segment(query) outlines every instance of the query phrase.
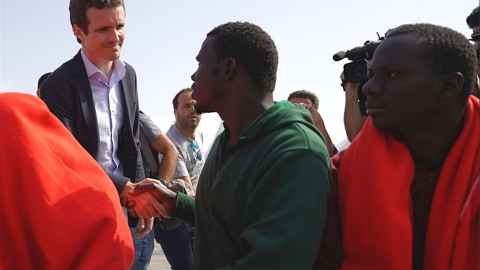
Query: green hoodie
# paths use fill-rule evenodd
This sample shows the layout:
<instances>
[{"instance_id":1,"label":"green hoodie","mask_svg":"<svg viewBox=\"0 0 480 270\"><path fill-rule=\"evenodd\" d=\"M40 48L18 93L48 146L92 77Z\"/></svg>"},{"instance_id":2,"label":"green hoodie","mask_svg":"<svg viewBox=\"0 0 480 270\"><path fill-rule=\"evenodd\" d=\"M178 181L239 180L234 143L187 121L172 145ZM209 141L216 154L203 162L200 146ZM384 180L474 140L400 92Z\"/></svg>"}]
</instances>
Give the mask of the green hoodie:
<instances>
[{"instance_id":1,"label":"green hoodie","mask_svg":"<svg viewBox=\"0 0 480 270\"><path fill-rule=\"evenodd\" d=\"M322 135L313 125L310 114L305 108L293 106L289 101L277 102L257 118L233 146L225 151L228 128L217 137L200 177L195 202L195 269L311 269L322 238L326 217L327 196L329 191L330 161ZM184 212L189 204L187 196L178 196L176 212Z\"/></svg>"}]
</instances>

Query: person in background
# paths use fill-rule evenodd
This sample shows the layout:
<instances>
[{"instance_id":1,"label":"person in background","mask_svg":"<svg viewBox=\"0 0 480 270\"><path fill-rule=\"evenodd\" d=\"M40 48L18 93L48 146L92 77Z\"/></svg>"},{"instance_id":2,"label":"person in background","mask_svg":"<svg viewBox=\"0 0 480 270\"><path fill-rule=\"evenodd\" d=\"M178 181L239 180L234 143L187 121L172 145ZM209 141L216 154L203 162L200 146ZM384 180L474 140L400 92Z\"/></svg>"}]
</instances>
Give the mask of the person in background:
<instances>
[{"instance_id":1,"label":"person in background","mask_svg":"<svg viewBox=\"0 0 480 270\"><path fill-rule=\"evenodd\" d=\"M52 72L48 72L44 74L39 78L37 85L37 87L36 96L40 98L40 89L43 84L43 83L48 77Z\"/></svg>"},{"instance_id":2,"label":"person in background","mask_svg":"<svg viewBox=\"0 0 480 270\"><path fill-rule=\"evenodd\" d=\"M145 176L154 179L158 179L163 182L168 181L165 179L171 180L177 164L178 152L175 146L165 134L156 126L148 115L139 110L140 137L143 165ZM154 232L152 228L153 223L149 221L146 225L142 218L136 228L130 228L132 234L136 236L134 239L135 251L135 255L136 259L131 269L140 269L147 270L154 250ZM158 156L160 153L163 157L160 162ZM155 164L150 164L151 161Z\"/></svg>"},{"instance_id":3,"label":"person in background","mask_svg":"<svg viewBox=\"0 0 480 270\"><path fill-rule=\"evenodd\" d=\"M165 217L174 216L195 226L195 269L311 269L321 242L326 218L327 197L329 190L330 160L323 137L312 122L310 112L287 101L273 102L273 92L275 88L278 56L275 44L269 35L258 26L247 22L230 22L217 27L208 33L197 56L198 68L192 76L193 98L196 102L195 107L199 112L218 112L225 125L225 129L216 139L203 168L199 181L195 198L179 193L175 193L156 183L139 184L130 194L134 196L146 192L153 194L162 204L166 211L160 214ZM133 202L129 207L131 213L137 213Z\"/></svg>"},{"instance_id":4,"label":"person in background","mask_svg":"<svg viewBox=\"0 0 480 270\"><path fill-rule=\"evenodd\" d=\"M479 169L480 114L478 98L470 94L475 80L477 59L473 47L462 34L445 27L428 24L407 24L394 29L378 47L369 68L370 78L362 90L367 97L366 108L369 116L361 132L348 148L332 158L333 176L329 201L328 223L322 248L315 269L480 269Z\"/></svg>"},{"instance_id":5,"label":"person in background","mask_svg":"<svg viewBox=\"0 0 480 270\"><path fill-rule=\"evenodd\" d=\"M204 165L206 157L203 154L203 135L197 128L200 122L202 116L195 110L195 101L192 97L192 88L186 88L179 91L175 96L173 100L173 104L175 119L175 123L171 126L166 134L176 147L179 153L177 164L173 178L185 181L189 195L194 196L198 184L198 180ZM161 245L165 255L172 269L192 269L194 262L194 253L195 233L193 227L186 223L182 222L173 228L166 228L161 226L161 224L154 224L155 239Z\"/></svg>"},{"instance_id":6,"label":"person in background","mask_svg":"<svg viewBox=\"0 0 480 270\"><path fill-rule=\"evenodd\" d=\"M0 93L0 124L4 130L0 133L0 180L2 188L0 188L1 217L0 227L0 269L129 269L134 259L133 243L130 232L119 202L116 190L106 173L57 118L48 109L42 101L32 95L17 93Z\"/></svg>"},{"instance_id":7,"label":"person in background","mask_svg":"<svg viewBox=\"0 0 480 270\"><path fill-rule=\"evenodd\" d=\"M480 93L480 38L480 6L477 6L477 7L473 9L471 13L467 16L466 20L467 24L472 31L471 39L474 43L474 47L476 51L477 55L477 58L479 61L477 64L477 81L471 93L479 98Z\"/></svg>"},{"instance_id":8,"label":"person in background","mask_svg":"<svg viewBox=\"0 0 480 270\"><path fill-rule=\"evenodd\" d=\"M466 20L467 24L472 31L472 39L477 40L480 36L480 6L476 6L472 11L467 17Z\"/></svg>"},{"instance_id":9,"label":"person in background","mask_svg":"<svg viewBox=\"0 0 480 270\"><path fill-rule=\"evenodd\" d=\"M123 0L110 0L106 1L88 0L71 0L69 5L70 17L73 32L81 48L74 58L68 61L55 70L42 85L40 96L53 114L57 116L78 141L98 162L111 178L121 198L129 196L128 191L133 189L136 183L145 179L140 151L139 132L139 107L136 74L132 66L119 59L125 35L125 6ZM135 196L138 207L147 212L155 211L162 206L150 204L158 204L152 196ZM137 226L138 218L129 217L129 224L132 228ZM153 219L144 220L147 228L151 228Z\"/></svg>"},{"instance_id":10,"label":"person in background","mask_svg":"<svg viewBox=\"0 0 480 270\"><path fill-rule=\"evenodd\" d=\"M363 86L366 82L346 82L344 79L344 73L342 72L340 76L345 94L344 122L345 129L347 136L347 138L351 143L360 132L367 118L365 114L365 106L364 95L362 101L360 101L360 97Z\"/></svg>"},{"instance_id":11,"label":"person in background","mask_svg":"<svg viewBox=\"0 0 480 270\"><path fill-rule=\"evenodd\" d=\"M198 184L198 180L204 165L206 157L203 156L203 134L197 128L201 119L201 115L195 108L195 101L192 97L193 90L190 88L185 88L178 92L172 101L174 109L175 122L170 128L167 133L168 138L175 144L179 152L179 157L173 178L178 178L182 179L190 185L195 193Z\"/></svg>"},{"instance_id":12,"label":"person in background","mask_svg":"<svg viewBox=\"0 0 480 270\"><path fill-rule=\"evenodd\" d=\"M311 113L314 125L317 127L324 137L327 147L330 156L332 156L338 152L331 140L331 139L326 129L323 119L318 111L319 104L319 100L317 96L312 92L305 90L298 90L291 93L290 94L287 99L289 101L295 105L302 105Z\"/></svg>"},{"instance_id":13,"label":"person in background","mask_svg":"<svg viewBox=\"0 0 480 270\"><path fill-rule=\"evenodd\" d=\"M158 163L158 167L152 169L148 164L146 158L142 158L145 175L146 176L153 179L163 180L165 183L172 179L177 165L177 161L179 153L175 145L168 137L152 120L148 115L141 111L140 112L140 127L146 139L152 153L156 159L156 163ZM158 153L162 155L161 160L158 156ZM142 152L142 157L146 156Z\"/></svg>"}]
</instances>

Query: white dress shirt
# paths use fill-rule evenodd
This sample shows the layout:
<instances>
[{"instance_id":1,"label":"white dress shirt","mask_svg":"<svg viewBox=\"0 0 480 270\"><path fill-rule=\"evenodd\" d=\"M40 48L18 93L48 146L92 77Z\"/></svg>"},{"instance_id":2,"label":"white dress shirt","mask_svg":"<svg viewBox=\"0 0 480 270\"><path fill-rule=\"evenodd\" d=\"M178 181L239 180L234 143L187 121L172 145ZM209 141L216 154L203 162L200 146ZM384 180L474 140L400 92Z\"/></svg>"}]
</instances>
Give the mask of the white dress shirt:
<instances>
[{"instance_id":1,"label":"white dress shirt","mask_svg":"<svg viewBox=\"0 0 480 270\"><path fill-rule=\"evenodd\" d=\"M124 123L122 87L119 85L119 81L123 79L125 75L125 63L119 59L115 60L113 65L114 69L112 74L110 80L88 59L82 49L81 54L92 91L95 108L99 134L99 144L97 156L97 161L106 172L123 176L123 166L118 156L119 133L120 133Z\"/></svg>"}]
</instances>

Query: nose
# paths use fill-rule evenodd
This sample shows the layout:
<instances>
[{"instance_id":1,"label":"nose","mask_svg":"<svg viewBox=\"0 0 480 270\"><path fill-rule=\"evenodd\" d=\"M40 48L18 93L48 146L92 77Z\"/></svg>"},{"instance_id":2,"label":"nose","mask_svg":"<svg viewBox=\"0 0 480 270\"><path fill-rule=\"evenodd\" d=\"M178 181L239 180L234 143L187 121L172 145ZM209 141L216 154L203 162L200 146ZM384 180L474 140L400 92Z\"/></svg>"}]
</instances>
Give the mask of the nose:
<instances>
[{"instance_id":1,"label":"nose","mask_svg":"<svg viewBox=\"0 0 480 270\"><path fill-rule=\"evenodd\" d=\"M377 95L381 93L381 89L378 82L375 78L376 77L371 77L364 85L362 91L364 95L368 97L369 96Z\"/></svg>"},{"instance_id":2,"label":"nose","mask_svg":"<svg viewBox=\"0 0 480 270\"><path fill-rule=\"evenodd\" d=\"M108 37L110 41L110 42L117 43L120 39L121 34L122 36L122 32L116 29L115 29L111 31L110 32L109 37Z\"/></svg>"},{"instance_id":3,"label":"nose","mask_svg":"<svg viewBox=\"0 0 480 270\"><path fill-rule=\"evenodd\" d=\"M192 108L194 108L196 105L196 100L192 98L190 102Z\"/></svg>"}]
</instances>

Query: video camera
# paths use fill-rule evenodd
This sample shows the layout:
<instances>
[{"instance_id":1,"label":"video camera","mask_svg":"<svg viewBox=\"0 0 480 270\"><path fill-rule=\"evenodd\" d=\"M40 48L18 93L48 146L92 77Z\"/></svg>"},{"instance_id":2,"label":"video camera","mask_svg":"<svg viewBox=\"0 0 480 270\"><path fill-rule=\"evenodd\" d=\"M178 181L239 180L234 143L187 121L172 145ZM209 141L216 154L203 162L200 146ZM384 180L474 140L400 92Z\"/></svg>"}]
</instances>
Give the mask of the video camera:
<instances>
[{"instance_id":1,"label":"video camera","mask_svg":"<svg viewBox=\"0 0 480 270\"><path fill-rule=\"evenodd\" d=\"M344 65L344 78L345 82L362 82L368 80L367 69L368 71L368 60L371 60L377 47L378 47L385 38L381 37L377 34L380 38L376 41L366 41L363 47L353 49L345 51L341 51L333 55L333 61L339 61L345 58L347 58L353 62L351 62Z\"/></svg>"},{"instance_id":2,"label":"video camera","mask_svg":"<svg viewBox=\"0 0 480 270\"><path fill-rule=\"evenodd\" d=\"M360 111L362 115L367 116L365 107L366 97L363 93L362 89L364 85L368 80L368 60L371 60L377 47L381 44L386 37L380 37L377 32L378 40L376 41L366 41L362 47L356 48L349 50L345 51L341 51L333 55L333 61L339 61L347 57L351 62L344 65L344 78L342 81L342 85L345 91L345 83L350 82L356 82L360 83L358 90L358 102Z\"/></svg>"}]
</instances>

